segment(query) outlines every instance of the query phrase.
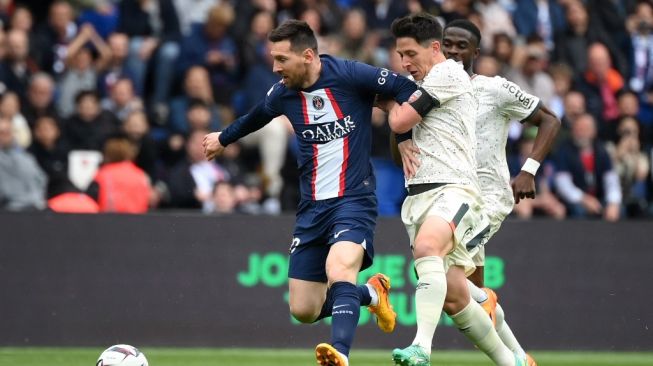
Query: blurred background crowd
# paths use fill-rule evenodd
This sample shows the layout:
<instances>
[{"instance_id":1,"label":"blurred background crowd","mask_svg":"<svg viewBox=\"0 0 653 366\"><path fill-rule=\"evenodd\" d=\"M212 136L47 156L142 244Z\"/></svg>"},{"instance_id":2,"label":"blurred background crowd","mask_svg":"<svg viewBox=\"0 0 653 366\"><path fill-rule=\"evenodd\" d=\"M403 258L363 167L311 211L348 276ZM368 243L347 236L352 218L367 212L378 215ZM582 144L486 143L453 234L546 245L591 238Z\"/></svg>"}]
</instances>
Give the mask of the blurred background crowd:
<instances>
[{"instance_id":1,"label":"blurred background crowd","mask_svg":"<svg viewBox=\"0 0 653 366\"><path fill-rule=\"evenodd\" d=\"M156 210L193 210L210 214L276 214L294 210L299 197L295 158L296 142L289 122L280 116L261 130L232 145L214 162L203 159L202 138L207 132L223 128L258 102L279 78L273 73L266 37L273 28L288 18L305 19L318 35L320 52L357 60L402 72L388 27L395 18L423 10L437 16L443 23L465 17L482 29L482 55L475 66L478 74L506 77L537 97L561 118L563 127L553 151L538 175L538 197L515 206L515 217L589 217L613 220L653 216L653 181L650 166L653 155L653 2L649 0L122 0L0 1L0 209L16 211L48 209L65 212L144 212ZM374 110L373 164L377 175L380 215L397 215L404 196L402 172L390 161L389 130L384 113ZM536 128L513 121L506 149L512 175L517 173L532 147Z\"/></svg>"}]
</instances>

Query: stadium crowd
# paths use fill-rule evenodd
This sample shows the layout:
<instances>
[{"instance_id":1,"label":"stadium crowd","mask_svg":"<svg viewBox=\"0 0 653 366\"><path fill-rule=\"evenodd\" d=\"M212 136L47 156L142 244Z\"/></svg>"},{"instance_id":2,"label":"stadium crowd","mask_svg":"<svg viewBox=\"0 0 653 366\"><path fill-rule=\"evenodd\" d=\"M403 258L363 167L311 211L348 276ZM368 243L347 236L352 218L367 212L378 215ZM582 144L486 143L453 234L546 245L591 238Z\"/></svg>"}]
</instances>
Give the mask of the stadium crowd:
<instances>
[{"instance_id":1,"label":"stadium crowd","mask_svg":"<svg viewBox=\"0 0 653 366\"><path fill-rule=\"evenodd\" d=\"M482 55L476 64L478 74L505 77L536 96L564 122L554 150L538 175L538 197L520 201L513 214L524 219L540 214L560 219L567 217L594 217L609 220L653 216L653 182L650 164L653 157L653 2L649 0L465 0L116 0L0 1L0 209L135 213L168 209L190 209L215 214L274 214L295 209L298 195L294 134L288 121L281 117L229 148L215 161L205 161L202 148L203 135L225 126L250 109L279 78L272 70L266 35L284 19L303 19L317 32L320 51L401 72L401 64L388 29L394 19L412 12L427 11L445 22L461 18L472 20L482 31ZM392 163L389 142L390 131L384 113L373 111L373 151L380 215L397 215L404 195L402 171ZM533 144L536 128L513 121L506 150L512 175L518 173Z\"/></svg>"}]
</instances>

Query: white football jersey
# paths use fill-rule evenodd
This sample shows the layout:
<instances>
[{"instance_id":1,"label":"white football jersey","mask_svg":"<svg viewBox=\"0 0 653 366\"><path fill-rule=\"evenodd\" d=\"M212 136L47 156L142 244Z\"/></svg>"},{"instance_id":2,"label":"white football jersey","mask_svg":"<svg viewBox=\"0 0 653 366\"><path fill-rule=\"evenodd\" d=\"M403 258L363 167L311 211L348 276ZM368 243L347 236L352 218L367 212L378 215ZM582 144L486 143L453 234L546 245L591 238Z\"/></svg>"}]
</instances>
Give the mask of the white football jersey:
<instances>
[{"instance_id":1,"label":"white football jersey","mask_svg":"<svg viewBox=\"0 0 653 366\"><path fill-rule=\"evenodd\" d=\"M412 130L413 141L421 152L419 156L420 165L414 177L407 180L407 184L438 183L448 183L472 185L477 189L475 149L476 149L475 121L477 102L473 94L473 89L469 76L464 70L462 65L452 60L447 60L434 66L422 81L416 83L439 101L440 106L430 111Z\"/></svg>"},{"instance_id":2,"label":"white football jersey","mask_svg":"<svg viewBox=\"0 0 653 366\"><path fill-rule=\"evenodd\" d=\"M539 98L525 92L516 84L498 76L490 77L477 75L471 79L478 104L476 119L476 128L477 148L476 152L477 166L477 174L486 208L501 214L508 215L512 210L514 202L505 150L508 134L509 123L514 120L521 121L527 118L537 109L540 102Z\"/></svg>"}]
</instances>

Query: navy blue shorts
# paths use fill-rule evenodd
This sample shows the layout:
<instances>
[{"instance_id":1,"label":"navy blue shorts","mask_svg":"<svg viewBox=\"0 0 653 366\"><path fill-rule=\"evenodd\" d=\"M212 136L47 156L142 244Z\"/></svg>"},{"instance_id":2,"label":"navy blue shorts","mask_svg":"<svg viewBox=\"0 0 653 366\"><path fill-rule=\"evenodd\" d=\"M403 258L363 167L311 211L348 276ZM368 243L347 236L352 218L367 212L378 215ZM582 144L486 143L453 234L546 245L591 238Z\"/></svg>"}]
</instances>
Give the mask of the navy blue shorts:
<instances>
[{"instance_id":1,"label":"navy blue shorts","mask_svg":"<svg viewBox=\"0 0 653 366\"><path fill-rule=\"evenodd\" d=\"M303 200L299 203L293 240L289 251L290 255L288 276L291 278L317 282L327 282L325 266L331 244L342 241L349 241L361 244L365 250L361 271L369 267L372 263L374 254L373 239L377 214L377 200L374 194L314 201Z\"/></svg>"}]
</instances>

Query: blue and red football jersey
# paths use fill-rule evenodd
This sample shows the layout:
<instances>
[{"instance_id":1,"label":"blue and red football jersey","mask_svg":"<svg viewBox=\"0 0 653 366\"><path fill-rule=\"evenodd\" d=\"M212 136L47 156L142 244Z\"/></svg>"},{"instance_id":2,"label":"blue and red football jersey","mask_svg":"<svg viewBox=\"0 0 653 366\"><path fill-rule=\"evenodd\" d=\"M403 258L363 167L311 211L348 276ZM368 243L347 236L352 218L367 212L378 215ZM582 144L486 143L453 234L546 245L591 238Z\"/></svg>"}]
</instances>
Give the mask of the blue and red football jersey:
<instances>
[{"instance_id":1,"label":"blue and red football jersey","mask_svg":"<svg viewBox=\"0 0 653 366\"><path fill-rule=\"evenodd\" d=\"M303 90L288 89L282 82L275 83L264 100L247 115L241 117L223 131L220 140L224 146L260 128L276 116L285 115L293 124L299 147L298 166L300 170L300 187L302 199L319 200L367 193L375 191L375 180L370 162L371 142L371 114L376 95L393 98L400 103L405 102L416 89L416 85L408 79L386 69L374 67L363 63L321 55L322 71L315 85Z\"/></svg>"}]
</instances>

